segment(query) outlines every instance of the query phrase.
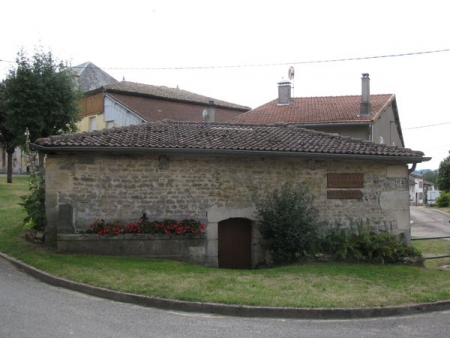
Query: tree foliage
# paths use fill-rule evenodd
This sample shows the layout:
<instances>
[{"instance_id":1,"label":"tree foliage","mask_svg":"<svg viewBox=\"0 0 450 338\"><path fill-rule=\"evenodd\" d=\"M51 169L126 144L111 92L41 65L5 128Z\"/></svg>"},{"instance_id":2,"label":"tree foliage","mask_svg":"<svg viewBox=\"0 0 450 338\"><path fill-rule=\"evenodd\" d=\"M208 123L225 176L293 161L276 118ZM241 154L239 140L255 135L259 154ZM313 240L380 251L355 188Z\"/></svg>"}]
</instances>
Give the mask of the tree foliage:
<instances>
[{"instance_id":1,"label":"tree foliage","mask_svg":"<svg viewBox=\"0 0 450 338\"><path fill-rule=\"evenodd\" d=\"M5 80L2 92L1 107L2 145L6 137L8 147L14 147L25 144L25 132L28 128L31 142L38 138L77 130L76 123L79 119L79 101L81 93L77 86L70 67L66 64L55 59L51 52L45 52L38 49L30 59L22 49L17 55L15 67L10 70ZM8 166L8 175L11 170Z\"/></svg>"},{"instance_id":2,"label":"tree foliage","mask_svg":"<svg viewBox=\"0 0 450 338\"><path fill-rule=\"evenodd\" d=\"M6 125L7 118L6 113L6 106L5 83L1 81L0 86L0 146L6 150L8 166L7 171L8 172L7 179L7 183L12 183L12 163L13 155L15 148L20 144L15 134L8 129Z\"/></svg>"},{"instance_id":3,"label":"tree foliage","mask_svg":"<svg viewBox=\"0 0 450 338\"><path fill-rule=\"evenodd\" d=\"M437 183L440 190L446 191L450 191L450 156L449 156L442 161L441 162L439 168Z\"/></svg>"},{"instance_id":4,"label":"tree foliage","mask_svg":"<svg viewBox=\"0 0 450 338\"><path fill-rule=\"evenodd\" d=\"M434 184L438 183L437 182L437 178L438 176L436 172L436 171L431 170L426 172L423 175L423 179Z\"/></svg>"},{"instance_id":5,"label":"tree foliage","mask_svg":"<svg viewBox=\"0 0 450 338\"><path fill-rule=\"evenodd\" d=\"M62 62L55 60L51 52L37 51L30 60L23 51L19 51L16 61L17 68L10 71L5 81L6 86L5 91L6 99L7 127L18 134L24 145L25 141L24 133L27 127L31 135L29 140L33 141L40 137L46 137L63 132L77 131L76 123L79 119L79 108L78 104L80 96L70 67Z\"/></svg>"},{"instance_id":6,"label":"tree foliage","mask_svg":"<svg viewBox=\"0 0 450 338\"><path fill-rule=\"evenodd\" d=\"M436 200L436 203L437 207L444 208L446 208L450 206L450 191L444 192L446 191L442 191L439 196Z\"/></svg>"}]
</instances>

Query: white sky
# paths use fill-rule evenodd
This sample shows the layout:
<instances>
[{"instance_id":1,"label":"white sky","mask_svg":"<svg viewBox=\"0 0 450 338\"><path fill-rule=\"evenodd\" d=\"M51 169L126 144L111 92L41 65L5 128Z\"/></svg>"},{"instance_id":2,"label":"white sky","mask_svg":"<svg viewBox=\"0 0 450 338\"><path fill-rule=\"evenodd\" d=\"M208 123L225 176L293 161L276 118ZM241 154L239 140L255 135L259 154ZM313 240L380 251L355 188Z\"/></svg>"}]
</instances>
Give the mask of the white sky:
<instances>
[{"instance_id":1,"label":"white sky","mask_svg":"<svg viewBox=\"0 0 450 338\"><path fill-rule=\"evenodd\" d=\"M286 79L289 66L295 66L294 96L318 96L359 95L361 91L361 73L370 73L372 94L396 94L406 146L415 150L420 150L433 160L418 165L418 169L437 169L450 150L450 112L448 98L450 94L450 51L410 56L327 63L304 63L314 61L387 55L450 49L450 12L445 0L299 0L295 1L239 0L216 1L208 0L135 0L121 1L1 0L0 9L0 79L4 78L21 47L31 56L38 45L52 51L55 56L74 65L91 61L117 79L179 88L203 95L255 108L277 97L277 81ZM212 67L207 69L150 69L171 67ZM269 66L225 67L230 66L271 64Z\"/></svg>"}]
</instances>

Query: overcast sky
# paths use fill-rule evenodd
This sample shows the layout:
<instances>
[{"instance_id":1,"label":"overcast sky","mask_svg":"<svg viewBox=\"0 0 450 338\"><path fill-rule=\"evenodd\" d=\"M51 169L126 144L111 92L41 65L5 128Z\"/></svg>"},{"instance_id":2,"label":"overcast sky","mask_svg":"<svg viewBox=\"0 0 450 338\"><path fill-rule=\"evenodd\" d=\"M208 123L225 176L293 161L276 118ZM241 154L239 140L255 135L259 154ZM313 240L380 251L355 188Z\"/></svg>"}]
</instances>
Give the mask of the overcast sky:
<instances>
[{"instance_id":1,"label":"overcast sky","mask_svg":"<svg viewBox=\"0 0 450 338\"><path fill-rule=\"evenodd\" d=\"M255 108L277 97L277 82L286 78L289 66L295 67L294 96L322 96L359 95L361 91L361 73L370 73L372 94L384 94L391 93L396 95L406 147L425 152L433 160L418 165L418 169L437 169L450 150L450 38L450 21L447 0L301 0L293 1L239 0L216 1L208 0L136 0L120 1L2 0L0 6L0 79L4 78L21 47L31 56L36 46L42 46L73 66L90 61L117 79L179 88L207 96ZM369 57L404 54L417 53L405 56L357 59ZM349 61L319 62L338 59L354 59Z\"/></svg>"}]
</instances>

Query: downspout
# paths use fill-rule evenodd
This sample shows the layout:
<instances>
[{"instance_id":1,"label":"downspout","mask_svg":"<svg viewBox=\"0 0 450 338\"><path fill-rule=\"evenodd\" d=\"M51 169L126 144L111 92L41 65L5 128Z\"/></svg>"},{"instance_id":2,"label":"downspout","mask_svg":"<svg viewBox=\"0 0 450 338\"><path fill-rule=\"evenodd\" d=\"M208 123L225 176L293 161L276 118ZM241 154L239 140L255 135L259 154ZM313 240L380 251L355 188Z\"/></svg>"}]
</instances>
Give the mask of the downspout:
<instances>
[{"instance_id":1,"label":"downspout","mask_svg":"<svg viewBox=\"0 0 450 338\"><path fill-rule=\"evenodd\" d=\"M416 168L417 163L413 163L412 167L409 169L408 168L408 173L411 174Z\"/></svg>"}]
</instances>

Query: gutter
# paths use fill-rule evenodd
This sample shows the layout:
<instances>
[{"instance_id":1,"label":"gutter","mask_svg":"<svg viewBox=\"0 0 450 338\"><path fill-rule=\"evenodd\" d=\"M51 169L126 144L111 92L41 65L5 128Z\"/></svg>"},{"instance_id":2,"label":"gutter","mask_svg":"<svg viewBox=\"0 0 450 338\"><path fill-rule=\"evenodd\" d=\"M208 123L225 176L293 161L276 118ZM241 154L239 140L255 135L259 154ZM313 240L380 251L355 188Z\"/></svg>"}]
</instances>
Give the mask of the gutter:
<instances>
[{"instance_id":1,"label":"gutter","mask_svg":"<svg viewBox=\"0 0 450 338\"><path fill-rule=\"evenodd\" d=\"M82 153L104 152L127 153L132 154L153 153L208 154L249 156L247 155L262 156L285 157L329 158L334 159L344 158L342 159L368 160L367 159L391 162L414 163L421 163L431 160L431 157L427 157L395 156L369 155L343 154L323 153L294 152L288 151L235 150L231 149L204 149L182 148L155 148L105 147L47 147L34 144L30 144L33 149L46 153L58 152L63 153L84 152Z\"/></svg>"}]
</instances>

